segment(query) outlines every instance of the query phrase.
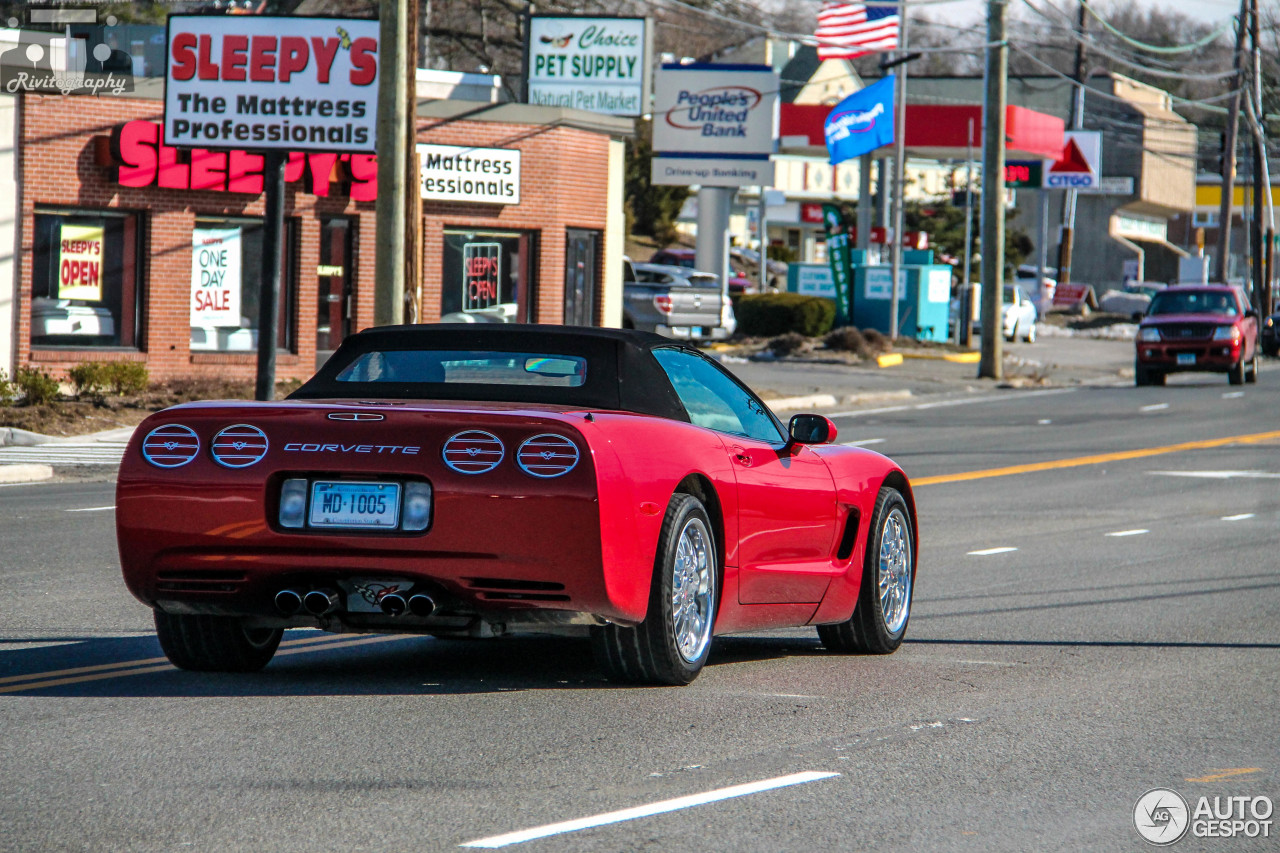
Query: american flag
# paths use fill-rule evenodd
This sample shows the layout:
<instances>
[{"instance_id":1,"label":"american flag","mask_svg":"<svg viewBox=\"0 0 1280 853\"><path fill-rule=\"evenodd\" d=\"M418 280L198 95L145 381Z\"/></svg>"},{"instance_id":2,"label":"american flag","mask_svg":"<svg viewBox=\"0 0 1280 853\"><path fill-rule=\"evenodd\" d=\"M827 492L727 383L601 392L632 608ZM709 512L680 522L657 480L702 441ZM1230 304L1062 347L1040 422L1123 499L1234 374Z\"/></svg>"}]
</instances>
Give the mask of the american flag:
<instances>
[{"instance_id":1,"label":"american flag","mask_svg":"<svg viewBox=\"0 0 1280 853\"><path fill-rule=\"evenodd\" d=\"M873 52L896 49L898 45L900 20L898 8L894 6L875 6L869 8L860 3L827 2L819 13L815 37L818 41L818 59L853 59Z\"/></svg>"}]
</instances>

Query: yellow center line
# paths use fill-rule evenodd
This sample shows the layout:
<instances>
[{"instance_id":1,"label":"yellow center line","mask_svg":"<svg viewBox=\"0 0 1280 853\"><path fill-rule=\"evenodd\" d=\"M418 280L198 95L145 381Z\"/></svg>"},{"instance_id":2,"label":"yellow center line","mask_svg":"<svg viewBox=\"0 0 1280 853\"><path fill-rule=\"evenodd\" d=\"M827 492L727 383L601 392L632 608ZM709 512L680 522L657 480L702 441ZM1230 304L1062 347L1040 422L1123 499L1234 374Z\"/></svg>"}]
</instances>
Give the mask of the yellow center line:
<instances>
[{"instance_id":1,"label":"yellow center line","mask_svg":"<svg viewBox=\"0 0 1280 853\"><path fill-rule=\"evenodd\" d=\"M1262 772L1262 768L1238 768L1232 769L1219 770L1213 774L1202 777L1184 779L1185 781L1194 782L1202 782L1206 783L1220 781L1228 778Z\"/></svg>"},{"instance_id":2,"label":"yellow center line","mask_svg":"<svg viewBox=\"0 0 1280 853\"><path fill-rule=\"evenodd\" d=\"M1214 448L1234 444L1248 444L1280 439L1280 430L1215 439L1211 439L1079 457L929 477L911 478L912 487L974 480L1128 460L1181 452Z\"/></svg>"},{"instance_id":3,"label":"yellow center line","mask_svg":"<svg viewBox=\"0 0 1280 853\"><path fill-rule=\"evenodd\" d=\"M53 687L146 673L175 669L164 657L160 657L78 668L27 674L0 679L0 683L11 683L6 687L0 687L0 694ZM345 648L390 640L403 639L405 635L386 635L348 639L340 635L335 637L318 637L284 641L276 656L339 648ZM11 684L17 681L28 682L21 684Z\"/></svg>"}]
</instances>

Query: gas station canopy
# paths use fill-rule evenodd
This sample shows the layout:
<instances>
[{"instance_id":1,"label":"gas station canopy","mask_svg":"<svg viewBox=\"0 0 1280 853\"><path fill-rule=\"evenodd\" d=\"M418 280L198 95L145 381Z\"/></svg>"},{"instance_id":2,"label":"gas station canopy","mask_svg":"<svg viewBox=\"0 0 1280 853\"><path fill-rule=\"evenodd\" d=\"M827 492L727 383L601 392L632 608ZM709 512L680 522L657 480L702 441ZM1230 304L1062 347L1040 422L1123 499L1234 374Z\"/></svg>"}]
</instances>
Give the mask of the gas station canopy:
<instances>
[{"instance_id":1,"label":"gas station canopy","mask_svg":"<svg viewBox=\"0 0 1280 853\"><path fill-rule=\"evenodd\" d=\"M905 143L907 156L943 160L962 160L966 158L971 138L973 158L980 160L982 141L982 107L978 105L946 105L908 104L906 108ZM1006 111L1006 156L1011 159L1058 159L1063 153L1065 124L1061 118L1016 106L1007 106ZM829 105L807 105L784 103L780 105L780 153L826 156L824 124L833 107ZM884 146L871 153L876 158L892 156L893 146Z\"/></svg>"}]
</instances>

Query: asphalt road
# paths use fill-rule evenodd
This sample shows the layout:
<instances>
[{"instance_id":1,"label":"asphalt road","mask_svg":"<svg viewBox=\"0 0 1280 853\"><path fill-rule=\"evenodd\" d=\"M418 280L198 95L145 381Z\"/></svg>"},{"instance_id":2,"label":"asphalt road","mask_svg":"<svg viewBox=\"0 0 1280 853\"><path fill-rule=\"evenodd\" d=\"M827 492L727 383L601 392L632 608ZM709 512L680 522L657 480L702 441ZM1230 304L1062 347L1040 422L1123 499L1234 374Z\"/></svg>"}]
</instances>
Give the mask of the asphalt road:
<instances>
[{"instance_id":1,"label":"asphalt road","mask_svg":"<svg viewBox=\"0 0 1280 853\"><path fill-rule=\"evenodd\" d=\"M0 490L0 850L447 850L493 836L686 797L656 814L508 845L522 851L1145 850L1132 822L1134 803L1148 789L1168 786L1194 803L1200 795L1280 797L1280 577L1274 543L1280 512L1280 380L1265 372L1259 385L1233 389L1220 377L1178 377L1166 388L1086 387L941 395L836 417L842 440L862 443L898 459L915 481L922 532L915 603L906 644L892 657L848 657L824 652L809 629L717 639L708 668L689 688L621 688L598 677L585 642L557 637L468 642L290 633L281 655L260 675L198 675L167 667L150 632L149 611L129 597L118 578L110 483L53 483ZM1179 850L1275 850L1272 839L1182 839ZM755 781L779 787L707 803L696 796Z\"/></svg>"}]
</instances>

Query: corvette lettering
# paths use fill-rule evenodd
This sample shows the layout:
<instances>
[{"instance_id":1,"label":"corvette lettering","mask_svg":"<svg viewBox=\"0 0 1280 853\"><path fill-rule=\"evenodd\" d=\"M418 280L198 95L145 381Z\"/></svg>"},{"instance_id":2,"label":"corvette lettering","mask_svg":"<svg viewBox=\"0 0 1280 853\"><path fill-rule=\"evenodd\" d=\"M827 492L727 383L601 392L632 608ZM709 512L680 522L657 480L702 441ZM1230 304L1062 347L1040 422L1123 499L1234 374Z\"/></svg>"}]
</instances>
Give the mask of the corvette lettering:
<instances>
[{"instance_id":1,"label":"corvette lettering","mask_svg":"<svg viewBox=\"0 0 1280 853\"><path fill-rule=\"evenodd\" d=\"M285 445L284 450L288 452L321 452L387 454L416 455L421 451L421 446L379 445L362 444L356 445L305 443L293 442Z\"/></svg>"}]
</instances>

